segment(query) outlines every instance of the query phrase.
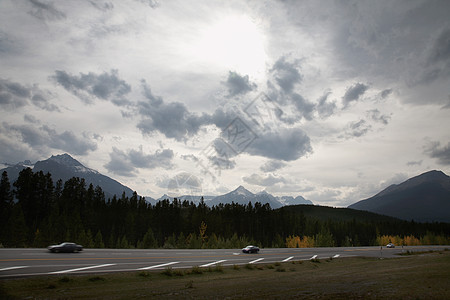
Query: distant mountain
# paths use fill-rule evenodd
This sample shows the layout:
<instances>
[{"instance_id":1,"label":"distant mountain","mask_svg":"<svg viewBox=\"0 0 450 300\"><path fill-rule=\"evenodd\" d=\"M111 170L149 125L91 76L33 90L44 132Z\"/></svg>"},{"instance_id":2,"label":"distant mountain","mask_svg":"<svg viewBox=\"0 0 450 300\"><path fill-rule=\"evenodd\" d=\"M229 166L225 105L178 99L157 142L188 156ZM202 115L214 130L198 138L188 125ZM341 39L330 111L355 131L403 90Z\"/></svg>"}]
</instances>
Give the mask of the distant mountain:
<instances>
[{"instance_id":1,"label":"distant mountain","mask_svg":"<svg viewBox=\"0 0 450 300\"><path fill-rule=\"evenodd\" d=\"M286 206L293 205L310 205L314 204L309 200L306 200L304 197L300 196L298 196L295 198L291 196L281 196L278 201L282 203L282 204Z\"/></svg>"},{"instance_id":2,"label":"distant mountain","mask_svg":"<svg viewBox=\"0 0 450 300\"><path fill-rule=\"evenodd\" d=\"M360 201L349 206L349 208L368 211L386 215L406 220L413 220L421 222L450 222L450 177L440 171L434 170L409 179L401 184L390 186L373 197Z\"/></svg>"},{"instance_id":3,"label":"distant mountain","mask_svg":"<svg viewBox=\"0 0 450 300\"><path fill-rule=\"evenodd\" d=\"M101 174L99 172L84 166L79 162L66 153L61 155L51 156L49 159L36 162L33 166L31 163L25 164L19 164L0 170L0 173L7 171L10 182L13 183L18 178L20 171L27 167L31 167L35 173L41 171L45 173L49 172L52 176L54 183L60 179L64 182L73 177L85 178L87 186L92 183L94 187L98 185L102 188L107 198L116 195L120 197L124 191L127 196L132 196L133 192L131 189L121 184L117 181L111 178Z\"/></svg>"},{"instance_id":4,"label":"distant mountain","mask_svg":"<svg viewBox=\"0 0 450 300\"><path fill-rule=\"evenodd\" d=\"M239 204L246 205L251 201L253 205L257 202L264 204L268 203L273 209L279 208L286 205L310 204L314 204L311 201L307 200L300 196L295 198L290 196L276 197L264 191L255 194L249 191L242 186L240 186L235 190L223 195L218 196L208 201L205 200L205 203L210 206L217 205L221 203L225 204L234 202Z\"/></svg>"},{"instance_id":5,"label":"distant mountain","mask_svg":"<svg viewBox=\"0 0 450 300\"><path fill-rule=\"evenodd\" d=\"M120 197L124 191L127 197L131 197L133 193L131 189L115 180L83 165L68 154L52 156L50 158L33 164L29 161L25 161L14 165L9 165L5 168L0 170L0 173L7 171L10 182L13 183L18 178L20 171L28 167L32 168L34 173L41 171L50 173L55 184L60 178L64 182L73 177L85 178L87 186L92 183L95 186L100 186L105 193L106 198L110 198L114 195ZM257 202L264 204L268 203L273 209L279 208L283 206L305 204L314 204L310 201L305 199L301 196L294 197L290 196L276 197L264 191L255 194L240 186L233 191L223 195L215 196L193 195L184 195L176 196L177 199L182 201L186 200L198 204L203 196L206 205L211 207L222 203L224 204L233 202L239 204L246 205L251 201L253 205ZM146 196L146 201L155 205L158 201L167 199L173 202L174 196L170 196L166 194L157 199Z\"/></svg>"},{"instance_id":6,"label":"distant mountain","mask_svg":"<svg viewBox=\"0 0 450 300\"><path fill-rule=\"evenodd\" d=\"M208 203L209 206L213 206L222 203L226 204L227 203L231 203L233 202L238 204L247 205L249 201L255 202L253 200L255 195L246 189L242 186L239 186L238 188L233 191L223 195L217 196L210 201Z\"/></svg>"}]
</instances>

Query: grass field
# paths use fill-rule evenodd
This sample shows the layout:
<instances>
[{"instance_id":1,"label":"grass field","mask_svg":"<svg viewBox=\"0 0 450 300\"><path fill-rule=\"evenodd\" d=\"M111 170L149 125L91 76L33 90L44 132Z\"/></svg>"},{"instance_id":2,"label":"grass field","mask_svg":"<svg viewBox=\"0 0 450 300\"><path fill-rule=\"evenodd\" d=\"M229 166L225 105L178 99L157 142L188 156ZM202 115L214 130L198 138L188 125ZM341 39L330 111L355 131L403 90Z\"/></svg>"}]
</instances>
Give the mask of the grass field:
<instances>
[{"instance_id":1,"label":"grass field","mask_svg":"<svg viewBox=\"0 0 450 300\"><path fill-rule=\"evenodd\" d=\"M195 267L191 269L168 269L149 272L145 271L111 274L56 276L0 280L0 299L139 299L157 298L230 299L252 299L256 297L270 299L303 298L326 299L385 298L408 299L450 299L450 251L439 252L410 255L392 259L358 258L325 259L317 261L297 261L282 263L223 267L219 266L204 268Z\"/></svg>"}]
</instances>

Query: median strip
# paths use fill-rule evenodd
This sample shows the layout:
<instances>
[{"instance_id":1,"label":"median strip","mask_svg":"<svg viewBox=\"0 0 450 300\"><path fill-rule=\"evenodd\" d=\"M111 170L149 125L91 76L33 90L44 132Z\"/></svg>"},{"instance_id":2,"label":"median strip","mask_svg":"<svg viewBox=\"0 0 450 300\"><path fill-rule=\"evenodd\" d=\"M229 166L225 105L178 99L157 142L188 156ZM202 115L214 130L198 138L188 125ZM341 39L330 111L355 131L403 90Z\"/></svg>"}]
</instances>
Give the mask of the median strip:
<instances>
[{"instance_id":1,"label":"median strip","mask_svg":"<svg viewBox=\"0 0 450 300\"><path fill-rule=\"evenodd\" d=\"M157 268L164 267L179 263L180 262L170 262L168 263L162 264L146 267L140 268L137 270L147 270Z\"/></svg>"},{"instance_id":2,"label":"median strip","mask_svg":"<svg viewBox=\"0 0 450 300\"><path fill-rule=\"evenodd\" d=\"M91 269L104 267L116 265L117 264L101 264L103 265L98 265L86 267L73 269L58 271L48 273L50 274L58 274L74 272L79 271Z\"/></svg>"}]
</instances>

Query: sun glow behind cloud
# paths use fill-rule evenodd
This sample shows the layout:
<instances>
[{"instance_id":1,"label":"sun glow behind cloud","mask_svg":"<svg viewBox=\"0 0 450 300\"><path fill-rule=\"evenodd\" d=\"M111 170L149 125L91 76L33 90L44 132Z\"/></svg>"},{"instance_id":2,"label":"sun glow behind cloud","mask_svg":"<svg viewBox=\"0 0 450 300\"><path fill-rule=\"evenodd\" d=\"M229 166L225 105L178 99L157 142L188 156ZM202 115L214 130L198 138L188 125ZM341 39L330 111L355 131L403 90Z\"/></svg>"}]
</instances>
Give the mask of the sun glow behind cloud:
<instances>
[{"instance_id":1,"label":"sun glow behind cloud","mask_svg":"<svg viewBox=\"0 0 450 300\"><path fill-rule=\"evenodd\" d=\"M247 16L229 16L220 19L215 23L208 27L201 30L198 38L192 43L191 54L197 60L203 63L216 67L220 67L231 70L257 78L264 73L266 61L265 44L265 38L258 26Z\"/></svg>"}]
</instances>

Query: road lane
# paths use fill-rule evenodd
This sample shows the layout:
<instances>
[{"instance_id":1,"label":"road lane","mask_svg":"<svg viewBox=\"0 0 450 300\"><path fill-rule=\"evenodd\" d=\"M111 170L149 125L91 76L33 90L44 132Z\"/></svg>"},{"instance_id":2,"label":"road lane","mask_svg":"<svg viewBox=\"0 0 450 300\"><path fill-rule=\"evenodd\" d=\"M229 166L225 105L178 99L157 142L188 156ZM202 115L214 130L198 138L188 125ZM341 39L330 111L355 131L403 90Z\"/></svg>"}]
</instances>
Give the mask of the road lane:
<instances>
[{"instance_id":1,"label":"road lane","mask_svg":"<svg viewBox=\"0 0 450 300\"><path fill-rule=\"evenodd\" d=\"M400 247L389 249L381 247L303 248L273 248L261 249L258 254L243 254L239 249L170 249L166 250L156 249L87 249L78 253L51 253L45 249L32 248L20 249L0 248L0 279L14 277L59 274L64 270L77 270L65 273L71 274L111 272L121 272L142 270L161 269L166 267L179 268L191 268L195 266L211 266L219 263L225 266L242 265L250 263L271 263L295 260L308 260L315 256L317 259L334 258L341 258L355 256L362 256L386 258L393 257L405 251L419 251L442 250L450 246L413 246L409 247ZM91 266L103 266L94 268Z\"/></svg>"}]
</instances>

